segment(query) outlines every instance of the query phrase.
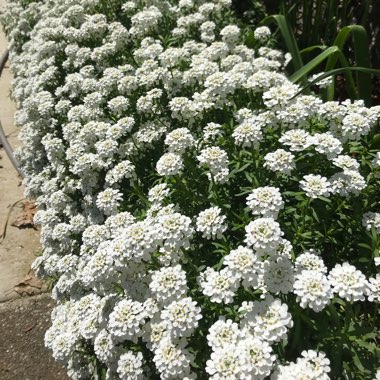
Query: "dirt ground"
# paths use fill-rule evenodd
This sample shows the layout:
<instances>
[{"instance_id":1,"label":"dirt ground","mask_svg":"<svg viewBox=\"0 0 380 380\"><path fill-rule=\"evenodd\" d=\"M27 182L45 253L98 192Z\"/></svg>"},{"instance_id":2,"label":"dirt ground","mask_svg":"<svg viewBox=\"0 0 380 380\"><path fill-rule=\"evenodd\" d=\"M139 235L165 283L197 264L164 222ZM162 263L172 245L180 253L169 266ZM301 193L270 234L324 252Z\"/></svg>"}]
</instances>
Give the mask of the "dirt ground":
<instances>
[{"instance_id":1,"label":"dirt ground","mask_svg":"<svg viewBox=\"0 0 380 380\"><path fill-rule=\"evenodd\" d=\"M39 239L39 233L31 228L19 229L10 225L19 217L21 203L13 205L24 198L21 180L8 158L3 148L0 148L0 237L3 233L7 222L6 235L4 240L0 239L0 302L5 300L14 298L19 295L13 290L16 285L23 281L29 270L31 264L34 260L37 252L40 250ZM21 144L17 138L18 131L14 126L13 119L16 108L9 96L11 87L11 74L8 62L0 78L0 121L12 147L15 148ZM0 36L0 56L6 50L8 43L2 30ZM6 1L0 0L0 10L4 8Z\"/></svg>"},{"instance_id":2,"label":"dirt ground","mask_svg":"<svg viewBox=\"0 0 380 380\"><path fill-rule=\"evenodd\" d=\"M64 380L68 379L65 369L55 362L51 356L51 352L44 346L43 335L50 325L50 312L54 305L49 294L42 294L37 296L0 303L0 379L5 380Z\"/></svg>"}]
</instances>

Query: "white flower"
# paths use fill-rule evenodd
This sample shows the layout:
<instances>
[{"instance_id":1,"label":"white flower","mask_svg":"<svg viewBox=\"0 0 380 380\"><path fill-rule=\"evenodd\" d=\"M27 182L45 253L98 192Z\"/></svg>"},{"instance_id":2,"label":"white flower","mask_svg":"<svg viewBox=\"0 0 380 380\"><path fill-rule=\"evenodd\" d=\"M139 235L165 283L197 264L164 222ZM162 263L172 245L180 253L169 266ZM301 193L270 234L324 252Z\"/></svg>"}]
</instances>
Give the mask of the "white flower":
<instances>
[{"instance_id":1,"label":"white flower","mask_svg":"<svg viewBox=\"0 0 380 380\"><path fill-rule=\"evenodd\" d=\"M220 148L216 146L211 146L213 147L208 147L202 150L198 156L197 157L200 162L201 163L209 166L210 167L218 168L219 167L224 167L228 161L226 152Z\"/></svg>"},{"instance_id":2,"label":"white flower","mask_svg":"<svg viewBox=\"0 0 380 380\"><path fill-rule=\"evenodd\" d=\"M244 148L245 147L249 147L254 146L257 150L259 143L262 138L262 133L260 124L254 118L250 118L245 120L240 124L235 129L232 135L235 141L235 145L240 145Z\"/></svg>"},{"instance_id":3,"label":"white flower","mask_svg":"<svg viewBox=\"0 0 380 380\"><path fill-rule=\"evenodd\" d=\"M102 210L106 215L110 215L116 212L118 207L120 204L123 197L123 194L118 190L109 188L98 194L96 202L96 204L100 210Z\"/></svg>"},{"instance_id":4,"label":"white flower","mask_svg":"<svg viewBox=\"0 0 380 380\"><path fill-rule=\"evenodd\" d=\"M209 239L221 238L223 233L227 228L227 227L224 223L226 216L220 214L222 210L218 207L212 207L199 213L196 220L196 231L201 232L203 237Z\"/></svg>"},{"instance_id":5,"label":"white flower","mask_svg":"<svg viewBox=\"0 0 380 380\"><path fill-rule=\"evenodd\" d=\"M148 195L148 200L153 203L161 203L163 199L169 195L170 190L167 185L166 183L162 183L155 186L150 189Z\"/></svg>"},{"instance_id":6,"label":"white flower","mask_svg":"<svg viewBox=\"0 0 380 380\"><path fill-rule=\"evenodd\" d=\"M303 176L304 179L300 181L300 185L301 189L305 191L307 196L311 198L316 198L319 196L323 196L327 197L330 195L331 185L327 178L320 175L315 175L311 174Z\"/></svg>"},{"instance_id":7,"label":"white flower","mask_svg":"<svg viewBox=\"0 0 380 380\"><path fill-rule=\"evenodd\" d=\"M214 123L209 123L203 128L204 137L203 137L205 141L210 141L214 140L218 137L222 135L222 128L220 124Z\"/></svg>"},{"instance_id":8,"label":"white flower","mask_svg":"<svg viewBox=\"0 0 380 380\"><path fill-rule=\"evenodd\" d=\"M286 83L276 86L272 87L263 93L263 100L265 105L270 108L283 107L289 103L291 98L297 94L299 87L289 82L284 82ZM300 141L295 142L295 146L299 146ZM262 60L266 60L263 57ZM268 60L270 62L272 62Z\"/></svg>"},{"instance_id":9,"label":"white flower","mask_svg":"<svg viewBox=\"0 0 380 380\"><path fill-rule=\"evenodd\" d=\"M108 250L109 246L108 242L102 243L97 251L90 259L85 266L82 271L79 271L78 276L85 285L91 287L95 286L96 284L106 280L108 276L112 274L113 269L113 260ZM107 245L103 248L103 244Z\"/></svg>"},{"instance_id":10,"label":"white flower","mask_svg":"<svg viewBox=\"0 0 380 380\"><path fill-rule=\"evenodd\" d=\"M123 299L116 304L109 317L108 329L113 338L119 341L130 340L134 340L141 335L141 329L145 322L146 314L142 303L128 299Z\"/></svg>"},{"instance_id":11,"label":"white flower","mask_svg":"<svg viewBox=\"0 0 380 380\"><path fill-rule=\"evenodd\" d=\"M273 187L268 186L264 187L255 188L247 198L247 204L250 209L254 215L261 215L264 217L268 217L277 218L278 213L284 206L284 202L281 196L279 189Z\"/></svg>"},{"instance_id":12,"label":"white flower","mask_svg":"<svg viewBox=\"0 0 380 380\"><path fill-rule=\"evenodd\" d=\"M273 355L273 351L271 347L266 340L262 340L257 337L248 336L247 338L239 342L237 346L237 351L241 353L244 358L246 362L248 367L246 371L250 376L249 378L253 379L262 380L266 378L271 372L273 366L276 359L276 355Z\"/></svg>"},{"instance_id":13,"label":"white flower","mask_svg":"<svg viewBox=\"0 0 380 380\"><path fill-rule=\"evenodd\" d=\"M321 88L325 88L329 87L332 82L332 77L327 77L323 79L321 79L317 82L314 84ZM324 72L321 72L313 75L309 78L309 82L314 82L312 81L316 80L324 74Z\"/></svg>"},{"instance_id":14,"label":"white flower","mask_svg":"<svg viewBox=\"0 0 380 380\"><path fill-rule=\"evenodd\" d=\"M260 41L260 42L264 42L268 40L271 35L271 33L270 29L266 26L262 26L257 28L254 30L254 38Z\"/></svg>"},{"instance_id":15,"label":"white flower","mask_svg":"<svg viewBox=\"0 0 380 380\"><path fill-rule=\"evenodd\" d=\"M369 287L368 294L368 299L371 303L372 302L380 303L380 274L378 273L377 272L376 277L370 277L368 280L368 289Z\"/></svg>"},{"instance_id":16,"label":"white flower","mask_svg":"<svg viewBox=\"0 0 380 380\"><path fill-rule=\"evenodd\" d=\"M94 343L94 350L97 357L100 361L104 363L108 363L113 359L114 353L116 347L115 342L112 338L112 336L107 332L108 331L104 329L99 332L95 338Z\"/></svg>"},{"instance_id":17,"label":"white flower","mask_svg":"<svg viewBox=\"0 0 380 380\"><path fill-rule=\"evenodd\" d=\"M373 226L375 230L379 235L380 233L380 213L372 212L367 212L363 215L362 220L362 225L367 229L365 230L370 231Z\"/></svg>"},{"instance_id":18,"label":"white flower","mask_svg":"<svg viewBox=\"0 0 380 380\"><path fill-rule=\"evenodd\" d=\"M222 36L222 40L226 43L232 45L237 43L239 39L240 35L240 30L238 26L234 25L229 25L225 27L220 31L220 35Z\"/></svg>"},{"instance_id":19,"label":"white flower","mask_svg":"<svg viewBox=\"0 0 380 380\"><path fill-rule=\"evenodd\" d=\"M117 183L121 181L122 179L127 178L133 178L136 176L135 171L135 166L128 160L126 160L121 162L107 172L105 179L107 184L112 185Z\"/></svg>"},{"instance_id":20,"label":"white flower","mask_svg":"<svg viewBox=\"0 0 380 380\"><path fill-rule=\"evenodd\" d=\"M143 258L147 260L150 258L150 255L156 248L158 238L156 228L147 221L140 221L127 226L122 232L113 242L114 258L117 260L119 256L118 250L115 244L121 244L121 255L129 260L132 259L139 261Z\"/></svg>"},{"instance_id":21,"label":"white flower","mask_svg":"<svg viewBox=\"0 0 380 380\"><path fill-rule=\"evenodd\" d=\"M330 362L328 358L326 358L326 354L322 351L318 353L312 350L302 351L302 357L298 358L296 363L292 362L287 365L279 365L271 376L271 380L287 380L291 378L293 380L315 379L318 380L329 380L330 378L327 374L331 371L329 366Z\"/></svg>"},{"instance_id":22,"label":"white flower","mask_svg":"<svg viewBox=\"0 0 380 380\"><path fill-rule=\"evenodd\" d=\"M327 269L322 258L318 256L319 252L311 249L311 250L306 251L296 258L295 265L295 270L298 275L304 270L315 271L325 274L327 273Z\"/></svg>"},{"instance_id":23,"label":"white flower","mask_svg":"<svg viewBox=\"0 0 380 380\"><path fill-rule=\"evenodd\" d=\"M244 302L238 311L243 315L240 324L240 329L249 331L249 332L260 339L271 343L273 342L277 342L286 338L288 329L294 325L286 303L281 303L281 299L276 299L268 295L264 301Z\"/></svg>"},{"instance_id":24,"label":"white flower","mask_svg":"<svg viewBox=\"0 0 380 380\"><path fill-rule=\"evenodd\" d=\"M302 363L306 366L310 366L313 371L316 378L321 379L328 379L327 375L330 371L330 360L326 356L326 355L323 351L317 352L313 350L304 350L301 354L303 358L299 358L297 361L298 363Z\"/></svg>"},{"instance_id":25,"label":"white flower","mask_svg":"<svg viewBox=\"0 0 380 380\"><path fill-rule=\"evenodd\" d=\"M123 96L118 96L118 97L111 99L108 103L108 108L110 109L111 113L115 115L115 116L119 116L123 115L126 110L128 109L129 105L129 100Z\"/></svg>"},{"instance_id":26,"label":"white flower","mask_svg":"<svg viewBox=\"0 0 380 380\"><path fill-rule=\"evenodd\" d=\"M213 380L234 379L239 379L246 378L247 374L247 365L245 359L238 350L237 351L235 346L224 346L224 347L215 351L211 353L211 357L206 363L206 371L210 376L209 378Z\"/></svg>"},{"instance_id":27,"label":"white flower","mask_svg":"<svg viewBox=\"0 0 380 380\"><path fill-rule=\"evenodd\" d=\"M245 228L246 233L246 237L245 241L248 246L252 246L256 251L273 251L277 249L280 243L280 239L283 233L280 229L280 225L272 218L258 218L248 224Z\"/></svg>"},{"instance_id":28,"label":"white flower","mask_svg":"<svg viewBox=\"0 0 380 380\"><path fill-rule=\"evenodd\" d=\"M375 178L380 178L380 174L379 170L380 166L380 152L377 152L375 156L371 162L373 170L376 171L375 174Z\"/></svg>"},{"instance_id":29,"label":"white flower","mask_svg":"<svg viewBox=\"0 0 380 380\"><path fill-rule=\"evenodd\" d=\"M223 269L219 272L218 272L211 268L207 268L204 272L199 275L198 281L202 291L204 294L210 297L211 302L222 303L232 303L235 292L238 287L238 277L234 274L227 268Z\"/></svg>"},{"instance_id":30,"label":"white flower","mask_svg":"<svg viewBox=\"0 0 380 380\"><path fill-rule=\"evenodd\" d=\"M283 134L279 140L279 142L284 143L282 144L289 146L290 151L302 151L306 149L311 145L312 145L312 139L310 134L306 131L302 129L293 129L289 131L288 131Z\"/></svg>"},{"instance_id":31,"label":"white flower","mask_svg":"<svg viewBox=\"0 0 380 380\"><path fill-rule=\"evenodd\" d=\"M303 308L310 307L316 312L323 310L333 297L333 294L330 283L325 275L319 271L311 270L303 270L302 272L296 275L294 285L294 292L297 296L297 300Z\"/></svg>"},{"instance_id":32,"label":"white flower","mask_svg":"<svg viewBox=\"0 0 380 380\"><path fill-rule=\"evenodd\" d=\"M371 124L369 120L363 115L359 113L353 112L347 115L342 121L342 124L340 128L341 133L344 140L358 140L362 136L366 135L370 132L371 128Z\"/></svg>"},{"instance_id":33,"label":"white flower","mask_svg":"<svg viewBox=\"0 0 380 380\"><path fill-rule=\"evenodd\" d=\"M358 170L360 165L357 160L347 155L338 155L338 156L332 159L333 164L338 167L343 169L344 170Z\"/></svg>"},{"instance_id":34,"label":"white flower","mask_svg":"<svg viewBox=\"0 0 380 380\"><path fill-rule=\"evenodd\" d=\"M334 194L339 194L342 196L348 197L352 194L359 195L362 190L367 186L366 182L363 176L359 172L355 170L345 169L343 172L337 173L332 176L329 180L331 184L331 192Z\"/></svg>"},{"instance_id":35,"label":"white flower","mask_svg":"<svg viewBox=\"0 0 380 380\"><path fill-rule=\"evenodd\" d=\"M156 226L158 235L164 242L164 248L177 249L181 248L188 249L190 245L190 241L193 235L193 229L191 225L191 219L188 217L177 212L170 211L166 215L165 213L157 215L157 222Z\"/></svg>"},{"instance_id":36,"label":"white flower","mask_svg":"<svg viewBox=\"0 0 380 380\"><path fill-rule=\"evenodd\" d=\"M293 290L294 278L294 268L291 261L287 257L281 256L277 258L271 258L265 261L263 265L263 280L264 284L268 291L276 294L280 293L287 294Z\"/></svg>"},{"instance_id":37,"label":"white flower","mask_svg":"<svg viewBox=\"0 0 380 380\"><path fill-rule=\"evenodd\" d=\"M312 144L315 145L315 150L320 153L325 154L329 160L330 159L337 156L342 152L343 148L342 144L339 139L335 138L331 132L325 133L318 133L314 134L311 138Z\"/></svg>"},{"instance_id":38,"label":"white flower","mask_svg":"<svg viewBox=\"0 0 380 380\"><path fill-rule=\"evenodd\" d=\"M295 168L295 164L294 160L295 156L293 154L282 149L279 149L272 153L269 153L264 156L264 167L266 167L272 171L277 171L289 175L291 171Z\"/></svg>"},{"instance_id":39,"label":"white flower","mask_svg":"<svg viewBox=\"0 0 380 380\"><path fill-rule=\"evenodd\" d=\"M75 349L75 345L77 340L76 336L70 332L63 332L56 336L51 346L52 352L54 359L63 363L67 362Z\"/></svg>"},{"instance_id":40,"label":"white flower","mask_svg":"<svg viewBox=\"0 0 380 380\"><path fill-rule=\"evenodd\" d=\"M197 158L201 164L208 166L212 174L216 174L227 167L228 163L227 153L223 150L216 146L204 148L197 157Z\"/></svg>"},{"instance_id":41,"label":"white flower","mask_svg":"<svg viewBox=\"0 0 380 380\"><path fill-rule=\"evenodd\" d=\"M172 342L169 337L165 337L161 339L154 351L154 355L153 360L160 374L162 379L183 379L190 374L190 362L192 358L188 350L183 347L183 345L178 345Z\"/></svg>"},{"instance_id":42,"label":"white flower","mask_svg":"<svg viewBox=\"0 0 380 380\"><path fill-rule=\"evenodd\" d=\"M157 270L152 273L152 280L149 286L151 290L157 301L161 302L168 303L175 299L182 297L187 292L186 277L186 273L182 270L180 265L177 265L173 267L160 268L162 269Z\"/></svg>"},{"instance_id":43,"label":"white flower","mask_svg":"<svg viewBox=\"0 0 380 380\"><path fill-rule=\"evenodd\" d=\"M120 377L120 379L125 380L141 380L144 378L142 364L143 366L143 356L141 352L136 353L135 355L132 351L128 351L123 354L120 357L117 364L117 372Z\"/></svg>"},{"instance_id":44,"label":"white flower","mask_svg":"<svg viewBox=\"0 0 380 380\"><path fill-rule=\"evenodd\" d=\"M196 302L189 297L174 301L165 307L161 313L161 318L166 329L176 338L181 337L189 337L198 326L198 321L202 318L201 311Z\"/></svg>"},{"instance_id":45,"label":"white flower","mask_svg":"<svg viewBox=\"0 0 380 380\"><path fill-rule=\"evenodd\" d=\"M226 346L236 346L239 339L241 335L238 324L229 319L225 320L222 318L213 324L209 329L207 337L208 344L214 351L222 348Z\"/></svg>"},{"instance_id":46,"label":"white flower","mask_svg":"<svg viewBox=\"0 0 380 380\"><path fill-rule=\"evenodd\" d=\"M180 155L176 153L165 153L158 161L156 167L156 169L159 175L164 176L170 176L178 174L182 171L184 166L183 161Z\"/></svg>"},{"instance_id":47,"label":"white flower","mask_svg":"<svg viewBox=\"0 0 380 380\"><path fill-rule=\"evenodd\" d=\"M165 140L165 144L169 147L169 151L181 154L189 147L194 146L195 142L194 138L191 134L188 128L178 128L167 134Z\"/></svg>"},{"instance_id":48,"label":"white flower","mask_svg":"<svg viewBox=\"0 0 380 380\"><path fill-rule=\"evenodd\" d=\"M342 264L336 264L334 268L330 272L328 278L333 288L333 292L337 294L342 298L348 301L356 301L360 300L363 301L368 287L368 283L363 273L354 266L346 262Z\"/></svg>"},{"instance_id":49,"label":"white flower","mask_svg":"<svg viewBox=\"0 0 380 380\"><path fill-rule=\"evenodd\" d=\"M230 270L243 280L243 285L247 287L249 286L256 287L258 282L258 268L259 270L258 258L252 250L246 247L240 246L237 249L231 250L229 254L224 257L223 264L227 266Z\"/></svg>"}]
</instances>

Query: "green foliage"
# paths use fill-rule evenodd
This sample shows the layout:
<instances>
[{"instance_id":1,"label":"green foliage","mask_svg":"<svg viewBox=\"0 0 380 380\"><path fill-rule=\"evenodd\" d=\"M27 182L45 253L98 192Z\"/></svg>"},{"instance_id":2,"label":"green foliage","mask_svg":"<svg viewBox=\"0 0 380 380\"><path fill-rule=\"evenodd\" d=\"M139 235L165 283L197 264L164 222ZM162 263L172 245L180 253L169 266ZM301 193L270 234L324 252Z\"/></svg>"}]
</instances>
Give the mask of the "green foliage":
<instances>
[{"instance_id":1,"label":"green foliage","mask_svg":"<svg viewBox=\"0 0 380 380\"><path fill-rule=\"evenodd\" d=\"M288 22L285 16L281 15L272 15L265 18L261 23L265 24L276 22L289 52L292 57L293 74L289 78L294 82L301 81L302 85L307 89L307 75L312 73L313 70L329 72L331 76L336 73L332 71L338 64L344 69L351 67L349 62L343 53L343 48L349 37L352 33L353 39L353 47L356 65L365 68L370 68L369 48L367 32L361 25L353 25L345 27L339 32L332 46L318 45L308 47L301 52L308 53L318 49L323 51L304 65L296 39ZM356 83L350 70L343 70L346 80L346 85L347 91L351 99L363 99L368 107L371 103L371 73L379 73L376 71L369 71L357 70ZM334 80L327 90L324 95L325 100L333 100L335 93L335 84ZM322 65L327 59L324 70Z\"/></svg>"}]
</instances>

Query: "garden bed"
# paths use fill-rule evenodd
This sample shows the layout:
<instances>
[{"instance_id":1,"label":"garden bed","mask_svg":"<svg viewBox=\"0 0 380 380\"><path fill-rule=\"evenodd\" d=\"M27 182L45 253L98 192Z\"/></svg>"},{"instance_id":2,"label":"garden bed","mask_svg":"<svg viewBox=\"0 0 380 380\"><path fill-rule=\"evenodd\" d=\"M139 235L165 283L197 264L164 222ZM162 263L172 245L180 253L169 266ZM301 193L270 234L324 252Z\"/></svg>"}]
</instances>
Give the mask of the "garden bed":
<instances>
[{"instance_id":1,"label":"garden bed","mask_svg":"<svg viewBox=\"0 0 380 380\"><path fill-rule=\"evenodd\" d=\"M314 92L301 86L306 76L289 77L285 71L291 57L275 48L271 30L264 25L251 30L233 14L228 0L204 1L57 1L36 2L12 1L3 20L12 45L11 60L15 77L13 95L19 108L16 115L24 145L17 155L24 171L27 196L35 199L39 209L35 219L41 226L42 253L32 267L53 285L52 297L58 302L44 340L56 359L65 365L72 379L302 379L374 379L379 359L377 328L380 278L378 271L380 219L379 206L379 107L366 107L363 101L324 101ZM318 87L329 86L329 81L319 82Z\"/></svg>"}]
</instances>

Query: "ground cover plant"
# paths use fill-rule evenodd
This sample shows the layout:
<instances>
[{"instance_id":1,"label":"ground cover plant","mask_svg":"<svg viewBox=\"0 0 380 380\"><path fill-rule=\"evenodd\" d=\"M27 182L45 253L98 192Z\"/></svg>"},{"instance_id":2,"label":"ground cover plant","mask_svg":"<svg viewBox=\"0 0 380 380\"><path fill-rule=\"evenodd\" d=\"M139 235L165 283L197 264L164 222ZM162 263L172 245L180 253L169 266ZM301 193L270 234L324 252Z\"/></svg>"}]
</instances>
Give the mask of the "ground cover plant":
<instances>
[{"instance_id":1,"label":"ground cover plant","mask_svg":"<svg viewBox=\"0 0 380 380\"><path fill-rule=\"evenodd\" d=\"M256 27L247 47L247 28L235 17L229 0L201 1L50 0L37 2L11 1L2 19L12 44L11 59L15 77L13 95L18 107L16 118L24 145L18 154L25 176L27 196L36 199L39 209L35 220L41 224L42 255L34 262L35 271L53 283L52 296L59 302L44 340L56 359L66 365L72 379L374 379L379 365L378 332L380 217L378 210L380 161L378 128L380 107L367 108L362 101L324 102L314 94L303 95L284 73L289 55L270 47L272 35L267 26Z\"/></svg>"}]
</instances>

